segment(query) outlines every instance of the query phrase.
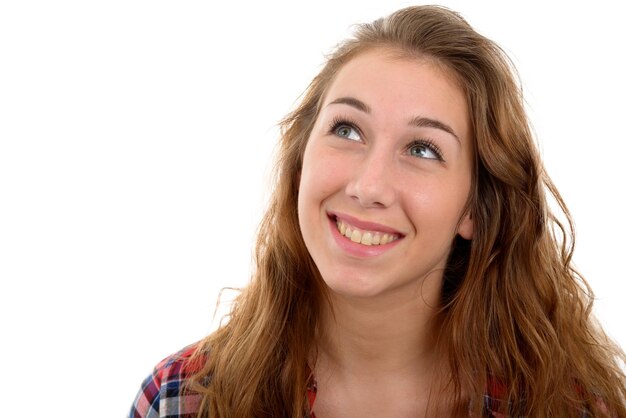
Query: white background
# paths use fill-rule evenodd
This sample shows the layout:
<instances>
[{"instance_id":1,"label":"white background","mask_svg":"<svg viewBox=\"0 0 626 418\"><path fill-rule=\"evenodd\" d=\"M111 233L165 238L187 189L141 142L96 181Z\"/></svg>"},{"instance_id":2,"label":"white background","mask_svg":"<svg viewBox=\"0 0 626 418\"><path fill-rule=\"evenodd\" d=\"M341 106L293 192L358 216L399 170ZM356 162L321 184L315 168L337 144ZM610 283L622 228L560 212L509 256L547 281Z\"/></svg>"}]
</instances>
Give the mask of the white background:
<instances>
[{"instance_id":1,"label":"white background","mask_svg":"<svg viewBox=\"0 0 626 418\"><path fill-rule=\"evenodd\" d=\"M219 3L182 1L4 1L0 6L0 329L2 416L123 416L127 411L142 380L158 360L209 333L218 292L223 286L242 286L248 280L254 231L262 210L278 122L285 115L323 62L323 54L349 33L350 24L371 20L410 3L399 1L347 1ZM575 261L597 292L596 312L609 333L625 347L624 221L625 135L624 26L616 9L601 1L558 8L529 3L447 1L446 5L461 12L477 30L498 42L514 59L523 81L528 107L549 171L570 206L579 232Z\"/></svg>"}]
</instances>

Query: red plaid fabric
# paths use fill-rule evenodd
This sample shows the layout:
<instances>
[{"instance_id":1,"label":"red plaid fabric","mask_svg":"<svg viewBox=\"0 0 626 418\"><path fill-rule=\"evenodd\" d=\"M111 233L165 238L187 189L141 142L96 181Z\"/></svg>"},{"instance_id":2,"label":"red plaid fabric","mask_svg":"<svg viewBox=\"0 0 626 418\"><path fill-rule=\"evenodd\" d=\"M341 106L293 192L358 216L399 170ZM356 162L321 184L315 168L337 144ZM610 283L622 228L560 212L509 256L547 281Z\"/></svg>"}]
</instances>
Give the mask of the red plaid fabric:
<instances>
[{"instance_id":1,"label":"red plaid fabric","mask_svg":"<svg viewBox=\"0 0 626 418\"><path fill-rule=\"evenodd\" d=\"M194 346L190 346L171 356L164 359L154 368L153 373L144 380L129 413L129 418L191 418L197 416L200 400L198 395L182 394L182 384L191 373L186 362L194 352Z\"/></svg>"}]
</instances>

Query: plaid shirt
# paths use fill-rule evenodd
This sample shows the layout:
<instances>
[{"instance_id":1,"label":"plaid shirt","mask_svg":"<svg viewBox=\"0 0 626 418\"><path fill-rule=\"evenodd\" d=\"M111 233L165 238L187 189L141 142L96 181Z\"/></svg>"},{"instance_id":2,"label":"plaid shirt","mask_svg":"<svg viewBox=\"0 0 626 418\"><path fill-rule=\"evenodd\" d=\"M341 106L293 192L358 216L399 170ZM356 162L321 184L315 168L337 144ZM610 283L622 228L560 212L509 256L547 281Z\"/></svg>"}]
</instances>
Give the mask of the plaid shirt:
<instances>
[{"instance_id":1,"label":"plaid shirt","mask_svg":"<svg viewBox=\"0 0 626 418\"><path fill-rule=\"evenodd\" d=\"M198 412L201 399L199 395L181 392L183 383L194 371L187 361L192 355L195 349L194 344L162 360L154 369L153 373L144 380L129 413L129 418L195 418ZM308 389L309 405L313 405L317 389L316 383L313 379ZM315 418L315 414L311 414L310 418Z\"/></svg>"},{"instance_id":2,"label":"plaid shirt","mask_svg":"<svg viewBox=\"0 0 626 418\"><path fill-rule=\"evenodd\" d=\"M186 360L190 358L196 348L192 345L171 356L167 357L158 364L151 375L145 379L129 413L129 418L193 418L197 415L201 399L199 395L181 392L183 382L193 371ZM505 392L505 387L495 381L491 381L485 395L483 397L484 417L491 418L507 418L506 414L498 411L506 410L507 402L501 400ZM315 400L317 389L316 383L313 378L308 388L309 405L311 410ZM587 418L591 416L587 411L581 411L580 418ZM604 407L607 418L611 415ZM310 418L315 418L315 414L311 413Z\"/></svg>"},{"instance_id":3,"label":"plaid shirt","mask_svg":"<svg viewBox=\"0 0 626 418\"><path fill-rule=\"evenodd\" d=\"M191 418L196 416L200 405L200 396L191 394L183 394L181 391L183 383L192 372L186 367L186 362L194 352L195 347L192 345L162 360L154 369L152 374L145 379L130 411L129 418Z\"/></svg>"}]
</instances>

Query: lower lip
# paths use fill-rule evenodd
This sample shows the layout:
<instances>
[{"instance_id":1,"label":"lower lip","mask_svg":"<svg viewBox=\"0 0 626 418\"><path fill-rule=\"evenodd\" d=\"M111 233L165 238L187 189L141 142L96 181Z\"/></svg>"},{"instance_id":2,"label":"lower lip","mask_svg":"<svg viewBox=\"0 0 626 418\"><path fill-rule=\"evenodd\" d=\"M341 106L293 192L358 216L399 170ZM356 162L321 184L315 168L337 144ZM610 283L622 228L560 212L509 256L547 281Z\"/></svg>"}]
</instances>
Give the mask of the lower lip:
<instances>
[{"instance_id":1,"label":"lower lip","mask_svg":"<svg viewBox=\"0 0 626 418\"><path fill-rule=\"evenodd\" d=\"M340 233L337 227L336 220L332 218L329 218L329 224L332 236L339 247L347 253L354 256L365 258L378 256L383 254L395 247L400 242L402 238L397 239L389 243L380 245L373 245L369 246L354 242Z\"/></svg>"}]
</instances>

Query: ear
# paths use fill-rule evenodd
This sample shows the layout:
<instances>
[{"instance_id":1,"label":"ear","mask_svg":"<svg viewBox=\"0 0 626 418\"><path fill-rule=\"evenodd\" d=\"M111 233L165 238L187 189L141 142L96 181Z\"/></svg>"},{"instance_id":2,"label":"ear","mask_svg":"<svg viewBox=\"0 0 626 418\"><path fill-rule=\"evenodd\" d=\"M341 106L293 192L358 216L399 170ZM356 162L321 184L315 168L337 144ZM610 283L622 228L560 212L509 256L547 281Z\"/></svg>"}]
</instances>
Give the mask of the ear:
<instances>
[{"instance_id":1,"label":"ear","mask_svg":"<svg viewBox=\"0 0 626 418\"><path fill-rule=\"evenodd\" d=\"M473 237L473 220L470 212L468 211L462 218L459 225L457 232L461 237L467 240L471 240Z\"/></svg>"}]
</instances>

